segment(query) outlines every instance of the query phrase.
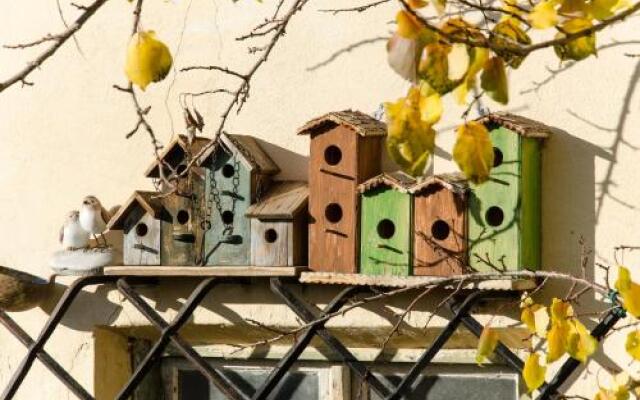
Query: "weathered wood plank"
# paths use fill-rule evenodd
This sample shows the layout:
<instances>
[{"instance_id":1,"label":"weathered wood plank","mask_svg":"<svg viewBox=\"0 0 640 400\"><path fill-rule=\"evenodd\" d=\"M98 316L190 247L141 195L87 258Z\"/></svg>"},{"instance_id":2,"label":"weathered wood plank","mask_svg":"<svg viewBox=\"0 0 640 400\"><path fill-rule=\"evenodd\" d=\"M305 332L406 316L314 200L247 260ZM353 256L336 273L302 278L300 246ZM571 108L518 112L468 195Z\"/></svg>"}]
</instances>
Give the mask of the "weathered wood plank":
<instances>
[{"instance_id":1,"label":"weathered wood plank","mask_svg":"<svg viewBox=\"0 0 640 400\"><path fill-rule=\"evenodd\" d=\"M391 287L404 287L432 283L442 278L431 276L395 276L351 274L324 272L310 272L302 272L299 279L300 283L313 284L358 285L365 285ZM512 279L505 277L505 279L501 279L478 281L470 281L460 288L465 290L470 289L495 290L511 290L520 291L534 289L537 285L535 280L523 279ZM443 286L444 289L456 290L458 285Z\"/></svg>"},{"instance_id":2,"label":"weathered wood plank","mask_svg":"<svg viewBox=\"0 0 640 400\"><path fill-rule=\"evenodd\" d=\"M282 181L280 182L275 182L266 195L261 198L259 202L250 206L247 210L246 217L258 218L264 220L291 220L304 208L308 201L309 191L306 182L294 181Z\"/></svg>"},{"instance_id":3,"label":"weathered wood plank","mask_svg":"<svg viewBox=\"0 0 640 400\"><path fill-rule=\"evenodd\" d=\"M150 266L146 267L134 266L110 266L104 268L103 274L110 276L132 276L161 277L165 276L172 277L279 277L297 277L303 271L307 270L307 267L302 266L288 267L268 267L246 266L225 266L203 267L165 266Z\"/></svg>"}]
</instances>

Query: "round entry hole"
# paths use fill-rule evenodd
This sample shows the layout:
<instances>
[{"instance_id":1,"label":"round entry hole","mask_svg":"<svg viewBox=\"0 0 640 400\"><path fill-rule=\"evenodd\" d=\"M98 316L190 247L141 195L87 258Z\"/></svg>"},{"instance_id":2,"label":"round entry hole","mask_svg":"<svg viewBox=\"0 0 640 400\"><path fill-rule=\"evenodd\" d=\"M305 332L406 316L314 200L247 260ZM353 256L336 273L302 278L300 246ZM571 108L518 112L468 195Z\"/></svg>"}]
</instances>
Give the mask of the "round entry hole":
<instances>
[{"instance_id":1,"label":"round entry hole","mask_svg":"<svg viewBox=\"0 0 640 400\"><path fill-rule=\"evenodd\" d=\"M341 162L342 157L342 153L339 147L338 147L334 145L330 145L325 149L324 156L326 162L330 165L336 165Z\"/></svg>"},{"instance_id":2,"label":"round entry hole","mask_svg":"<svg viewBox=\"0 0 640 400\"><path fill-rule=\"evenodd\" d=\"M222 175L227 178L233 177L235 170L232 164L225 164L222 168Z\"/></svg>"},{"instance_id":3,"label":"round entry hole","mask_svg":"<svg viewBox=\"0 0 640 400\"><path fill-rule=\"evenodd\" d=\"M187 223L189 221L190 215L189 217L189 212L185 210L181 210L177 212L176 218L178 223L183 225Z\"/></svg>"},{"instance_id":4,"label":"round entry hole","mask_svg":"<svg viewBox=\"0 0 640 400\"><path fill-rule=\"evenodd\" d=\"M486 222L491 226L495 227L499 226L503 223L504 219L504 214L501 208L496 206L491 206L487 211L485 215Z\"/></svg>"},{"instance_id":5,"label":"round entry hole","mask_svg":"<svg viewBox=\"0 0 640 400\"><path fill-rule=\"evenodd\" d=\"M229 224L233 223L234 217L234 213L231 211L227 211L229 210L225 211L221 214L221 219L224 224Z\"/></svg>"},{"instance_id":6,"label":"round entry hole","mask_svg":"<svg viewBox=\"0 0 640 400\"><path fill-rule=\"evenodd\" d=\"M140 223L138 224L137 224L135 229L136 231L136 235L140 237L144 237L148 232L148 228L146 224L144 223Z\"/></svg>"},{"instance_id":7,"label":"round entry hole","mask_svg":"<svg viewBox=\"0 0 640 400\"><path fill-rule=\"evenodd\" d=\"M343 213L342 209L340 205L336 203L330 203L325 209L325 217L328 221L332 223L336 223L338 222L342 219Z\"/></svg>"},{"instance_id":8,"label":"round entry hole","mask_svg":"<svg viewBox=\"0 0 640 400\"><path fill-rule=\"evenodd\" d=\"M503 154L500 149L499 149L495 147L493 149L494 156L494 160L493 165L494 168L500 166L503 162Z\"/></svg>"},{"instance_id":9,"label":"round entry hole","mask_svg":"<svg viewBox=\"0 0 640 400\"><path fill-rule=\"evenodd\" d=\"M377 232L379 236L383 239L390 239L395 233L395 226L393 222L391 220L387 219L383 219L378 223L377 228Z\"/></svg>"},{"instance_id":10,"label":"round entry hole","mask_svg":"<svg viewBox=\"0 0 640 400\"><path fill-rule=\"evenodd\" d=\"M278 239L278 235L276 231L273 229L267 229L264 234L265 241L268 243L274 243Z\"/></svg>"},{"instance_id":11,"label":"round entry hole","mask_svg":"<svg viewBox=\"0 0 640 400\"><path fill-rule=\"evenodd\" d=\"M432 237L437 240L444 240L448 237L450 233L450 229L449 224L444 221L439 219L432 224L431 231Z\"/></svg>"}]
</instances>

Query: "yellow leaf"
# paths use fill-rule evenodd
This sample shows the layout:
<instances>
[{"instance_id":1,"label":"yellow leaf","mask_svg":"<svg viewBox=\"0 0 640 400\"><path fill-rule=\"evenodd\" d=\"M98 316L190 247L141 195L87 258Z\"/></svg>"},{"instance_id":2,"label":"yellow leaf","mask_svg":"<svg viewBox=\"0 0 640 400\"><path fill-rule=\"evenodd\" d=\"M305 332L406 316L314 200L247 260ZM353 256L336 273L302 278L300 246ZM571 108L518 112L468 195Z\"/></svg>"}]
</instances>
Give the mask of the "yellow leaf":
<instances>
[{"instance_id":1,"label":"yellow leaf","mask_svg":"<svg viewBox=\"0 0 640 400\"><path fill-rule=\"evenodd\" d=\"M402 10L397 13L396 17L397 29L397 33L401 36L408 39L417 39L420 33L423 28L421 24L416 20L414 16L406 11Z\"/></svg>"},{"instance_id":2,"label":"yellow leaf","mask_svg":"<svg viewBox=\"0 0 640 400\"><path fill-rule=\"evenodd\" d=\"M424 7L429 4L428 3L427 1L419 0L408 0L407 3L412 9L419 9Z\"/></svg>"},{"instance_id":3,"label":"yellow leaf","mask_svg":"<svg viewBox=\"0 0 640 400\"><path fill-rule=\"evenodd\" d=\"M574 60L579 61L584 59L591 55L597 55L595 32L591 34L577 38L563 45L555 45L554 49L558 57L562 60ZM577 33L583 31L592 27L592 23L588 19L582 18L575 18L570 20L569 20L562 25L562 31L569 33ZM557 39L561 39L567 36L560 31L556 36Z\"/></svg>"},{"instance_id":4,"label":"yellow leaf","mask_svg":"<svg viewBox=\"0 0 640 400\"><path fill-rule=\"evenodd\" d=\"M467 95L470 89L474 87L477 73L480 71L486 62L489 56L489 50L484 48L473 48L471 51L471 57L470 64L466 73L466 78L461 85L460 85L454 90L454 94L456 102L461 105L466 104Z\"/></svg>"},{"instance_id":5,"label":"yellow leaf","mask_svg":"<svg viewBox=\"0 0 640 400\"><path fill-rule=\"evenodd\" d=\"M437 123L440 119L443 112L443 107L440 95L435 92L431 93L431 94L421 97L419 106L421 115L422 121L430 125Z\"/></svg>"},{"instance_id":6,"label":"yellow leaf","mask_svg":"<svg viewBox=\"0 0 640 400\"><path fill-rule=\"evenodd\" d=\"M575 359L585 363L588 357L592 355L596 350L598 346L597 340L589 333L584 325L578 320L574 318L569 323L569 335L567 341L567 352Z\"/></svg>"},{"instance_id":7,"label":"yellow leaf","mask_svg":"<svg viewBox=\"0 0 640 400\"><path fill-rule=\"evenodd\" d=\"M438 15L442 15L444 12L446 8L447 2L447 0L433 0L433 4L435 9L438 14Z\"/></svg>"},{"instance_id":8,"label":"yellow leaf","mask_svg":"<svg viewBox=\"0 0 640 400\"><path fill-rule=\"evenodd\" d=\"M483 183L488 179L494 159L493 147L489 135L487 128L481 123L475 121L471 121L466 124L459 127L457 131L457 140L453 150L453 158L468 179L477 184Z\"/></svg>"},{"instance_id":9,"label":"yellow leaf","mask_svg":"<svg viewBox=\"0 0 640 400\"><path fill-rule=\"evenodd\" d=\"M550 308L551 314L551 322L556 324L563 323L567 322L569 318L573 317L574 313L573 308L570 303L557 298L553 298L552 303Z\"/></svg>"},{"instance_id":10,"label":"yellow leaf","mask_svg":"<svg viewBox=\"0 0 640 400\"><path fill-rule=\"evenodd\" d=\"M640 286L631 280L630 271L626 268L620 265L618 272L618 278L615 285L622 298L624 307L630 314L637 318L640 318Z\"/></svg>"},{"instance_id":11,"label":"yellow leaf","mask_svg":"<svg viewBox=\"0 0 640 400\"><path fill-rule=\"evenodd\" d=\"M549 318L547 308L539 304L533 304L523 308L521 314L521 320L526 325L530 332L542 338L546 336L546 332L549 322Z\"/></svg>"},{"instance_id":12,"label":"yellow leaf","mask_svg":"<svg viewBox=\"0 0 640 400\"><path fill-rule=\"evenodd\" d=\"M551 0L544 0L535 5L533 9L528 16L529 21L534 28L539 29L546 29L555 26L558 22L558 14L556 10L556 2Z\"/></svg>"},{"instance_id":13,"label":"yellow leaf","mask_svg":"<svg viewBox=\"0 0 640 400\"><path fill-rule=\"evenodd\" d=\"M616 7L620 0L592 0L589 4L589 11L590 15L599 20L603 20L609 18L615 14Z\"/></svg>"},{"instance_id":14,"label":"yellow leaf","mask_svg":"<svg viewBox=\"0 0 640 400\"><path fill-rule=\"evenodd\" d=\"M566 323L552 323L551 329L548 331L546 336L547 340L547 363L551 363L562 357L567 352L567 342L566 340L568 332L568 324Z\"/></svg>"},{"instance_id":15,"label":"yellow leaf","mask_svg":"<svg viewBox=\"0 0 640 400\"><path fill-rule=\"evenodd\" d=\"M424 47L420 60L418 68L418 77L428 83L430 87L440 94L446 94L458 86L461 80L452 81L449 77L449 54L452 49L451 45L437 44L430 44Z\"/></svg>"},{"instance_id":16,"label":"yellow leaf","mask_svg":"<svg viewBox=\"0 0 640 400\"><path fill-rule=\"evenodd\" d=\"M464 78L469 68L470 64L470 57L468 49L466 45L457 43L459 44L453 44L451 51L448 55L447 59L448 63L448 76L449 80L454 81L459 81Z\"/></svg>"},{"instance_id":17,"label":"yellow leaf","mask_svg":"<svg viewBox=\"0 0 640 400\"><path fill-rule=\"evenodd\" d=\"M406 97L398 99L395 103L386 103L385 105L388 128L388 134L386 144L388 155L406 172L415 176L423 174L430 156L433 152L435 144L435 133L430 124L423 121L420 109L420 105L422 97L420 88L413 86L409 91Z\"/></svg>"},{"instance_id":18,"label":"yellow leaf","mask_svg":"<svg viewBox=\"0 0 640 400\"><path fill-rule=\"evenodd\" d=\"M624 372L618 374L614 377L614 381L611 388L606 388L600 387L598 392L594 398L594 400L628 400L630 397L629 389L630 379L628 374Z\"/></svg>"},{"instance_id":19,"label":"yellow leaf","mask_svg":"<svg viewBox=\"0 0 640 400\"><path fill-rule=\"evenodd\" d=\"M132 36L128 47L125 72L129 80L144 90L149 83L160 81L165 78L172 66L172 56L167 46L156 38L155 32L150 31L136 33Z\"/></svg>"},{"instance_id":20,"label":"yellow leaf","mask_svg":"<svg viewBox=\"0 0 640 400\"><path fill-rule=\"evenodd\" d=\"M492 99L502 104L507 104L509 100L507 75L506 74L505 66L503 60L499 57L492 57L486 61L481 77L481 86Z\"/></svg>"},{"instance_id":21,"label":"yellow leaf","mask_svg":"<svg viewBox=\"0 0 640 400\"><path fill-rule=\"evenodd\" d=\"M540 365L540 358L538 353L531 353L528 357L524 364L522 375L527 386L529 393L536 389L540 387L545 380L546 368L545 366Z\"/></svg>"},{"instance_id":22,"label":"yellow leaf","mask_svg":"<svg viewBox=\"0 0 640 400\"><path fill-rule=\"evenodd\" d=\"M639 329L634 331L630 332L627 336L625 344L625 348L628 354L634 359L640 361L640 333Z\"/></svg>"},{"instance_id":23,"label":"yellow leaf","mask_svg":"<svg viewBox=\"0 0 640 400\"><path fill-rule=\"evenodd\" d=\"M531 39L523 29L520 21L513 17L507 17L494 26L493 31L493 35L489 38L495 53L498 55L512 68L517 69L524 59L524 56L517 55L513 51L514 47L521 45L527 45L531 44Z\"/></svg>"},{"instance_id":24,"label":"yellow leaf","mask_svg":"<svg viewBox=\"0 0 640 400\"><path fill-rule=\"evenodd\" d=\"M590 7L587 5L585 0L564 0L561 5L558 11L564 16L568 16L581 17L585 16L589 10Z\"/></svg>"},{"instance_id":25,"label":"yellow leaf","mask_svg":"<svg viewBox=\"0 0 640 400\"><path fill-rule=\"evenodd\" d=\"M479 340L476 357L476 361L479 365L483 364L488 357L493 353L498 342L499 336L497 331L490 327L485 327L482 332Z\"/></svg>"}]
</instances>

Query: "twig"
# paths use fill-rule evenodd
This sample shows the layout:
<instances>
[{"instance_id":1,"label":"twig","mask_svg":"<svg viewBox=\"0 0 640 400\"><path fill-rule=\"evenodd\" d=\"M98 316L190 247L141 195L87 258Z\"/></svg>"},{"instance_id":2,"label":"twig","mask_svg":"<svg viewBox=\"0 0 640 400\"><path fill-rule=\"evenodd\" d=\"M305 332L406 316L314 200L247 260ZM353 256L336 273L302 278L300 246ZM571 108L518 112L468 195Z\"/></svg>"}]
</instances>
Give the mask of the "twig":
<instances>
[{"instance_id":1,"label":"twig","mask_svg":"<svg viewBox=\"0 0 640 400\"><path fill-rule=\"evenodd\" d=\"M0 83L0 92L19 82L26 82L26 78L37 68L38 68L50 57L71 37L96 13L108 0L97 0L88 6L73 24L71 24L67 30L57 35L51 35L55 38L48 41L52 43L46 50L29 63L20 71L5 81Z\"/></svg>"},{"instance_id":2,"label":"twig","mask_svg":"<svg viewBox=\"0 0 640 400\"><path fill-rule=\"evenodd\" d=\"M321 9L318 11L322 12L331 13L335 15L339 13L350 12L356 12L360 13L380 5L390 2L392 0L379 0L374 2L353 7L346 8L332 9Z\"/></svg>"}]
</instances>

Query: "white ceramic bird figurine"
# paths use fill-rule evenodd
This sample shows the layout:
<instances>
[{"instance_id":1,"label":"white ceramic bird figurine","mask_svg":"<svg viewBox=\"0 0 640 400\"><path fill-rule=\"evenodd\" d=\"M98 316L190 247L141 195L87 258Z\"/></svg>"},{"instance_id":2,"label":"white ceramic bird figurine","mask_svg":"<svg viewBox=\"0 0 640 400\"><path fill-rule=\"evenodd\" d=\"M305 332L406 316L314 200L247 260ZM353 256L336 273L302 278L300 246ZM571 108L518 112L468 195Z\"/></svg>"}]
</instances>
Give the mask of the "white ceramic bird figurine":
<instances>
[{"instance_id":1,"label":"white ceramic bird figurine","mask_svg":"<svg viewBox=\"0 0 640 400\"><path fill-rule=\"evenodd\" d=\"M72 210L68 215L63 225L60 230L59 240L65 250L75 250L87 248L89 243L89 233L83 229L79 221L79 210Z\"/></svg>"},{"instance_id":2,"label":"white ceramic bird figurine","mask_svg":"<svg viewBox=\"0 0 640 400\"><path fill-rule=\"evenodd\" d=\"M79 214L79 220L82 228L91 234L100 246L97 235L101 235L105 247L108 245L104 236L103 233L110 218L110 214L102 205L98 199L94 196L88 196L84 198Z\"/></svg>"}]
</instances>

